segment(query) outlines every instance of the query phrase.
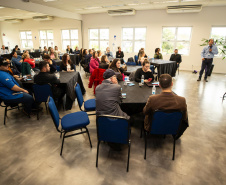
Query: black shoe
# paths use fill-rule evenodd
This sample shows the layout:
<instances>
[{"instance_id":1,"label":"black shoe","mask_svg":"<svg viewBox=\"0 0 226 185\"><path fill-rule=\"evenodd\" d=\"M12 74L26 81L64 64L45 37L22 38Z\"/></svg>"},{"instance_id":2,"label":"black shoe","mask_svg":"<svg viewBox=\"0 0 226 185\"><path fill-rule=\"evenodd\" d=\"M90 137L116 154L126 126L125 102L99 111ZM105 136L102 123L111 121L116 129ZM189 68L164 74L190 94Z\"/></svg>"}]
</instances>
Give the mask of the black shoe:
<instances>
[{"instance_id":1,"label":"black shoe","mask_svg":"<svg viewBox=\"0 0 226 185\"><path fill-rule=\"evenodd\" d=\"M204 81L207 82L209 81L205 78Z\"/></svg>"},{"instance_id":2,"label":"black shoe","mask_svg":"<svg viewBox=\"0 0 226 185\"><path fill-rule=\"evenodd\" d=\"M197 81L201 81L201 78L198 78Z\"/></svg>"}]
</instances>

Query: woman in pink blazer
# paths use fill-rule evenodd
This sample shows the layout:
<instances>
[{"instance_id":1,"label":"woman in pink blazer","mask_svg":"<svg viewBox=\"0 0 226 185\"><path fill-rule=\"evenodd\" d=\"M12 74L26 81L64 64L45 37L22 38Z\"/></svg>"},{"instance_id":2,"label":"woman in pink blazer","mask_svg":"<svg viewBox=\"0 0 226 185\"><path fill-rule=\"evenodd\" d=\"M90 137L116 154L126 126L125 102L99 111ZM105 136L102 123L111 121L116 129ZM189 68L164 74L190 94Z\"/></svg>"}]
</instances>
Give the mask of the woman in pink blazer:
<instances>
[{"instance_id":1,"label":"woman in pink blazer","mask_svg":"<svg viewBox=\"0 0 226 185\"><path fill-rule=\"evenodd\" d=\"M93 74L91 73L95 70L93 69L99 68L99 63L100 63L99 59L97 55L97 52L95 52L97 51L93 52L93 54L91 58L89 66L90 68L90 73Z\"/></svg>"}]
</instances>

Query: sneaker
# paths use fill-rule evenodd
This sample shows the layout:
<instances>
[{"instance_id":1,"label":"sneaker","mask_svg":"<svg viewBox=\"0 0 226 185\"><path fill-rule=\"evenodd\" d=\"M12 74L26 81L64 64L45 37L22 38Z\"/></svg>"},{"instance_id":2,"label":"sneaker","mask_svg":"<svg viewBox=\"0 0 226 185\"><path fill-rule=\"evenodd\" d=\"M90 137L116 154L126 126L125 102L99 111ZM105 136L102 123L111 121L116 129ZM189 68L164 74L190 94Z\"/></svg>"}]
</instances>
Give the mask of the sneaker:
<instances>
[{"instance_id":1,"label":"sneaker","mask_svg":"<svg viewBox=\"0 0 226 185\"><path fill-rule=\"evenodd\" d=\"M201 78L198 78L197 81L201 81Z\"/></svg>"},{"instance_id":2,"label":"sneaker","mask_svg":"<svg viewBox=\"0 0 226 185\"><path fill-rule=\"evenodd\" d=\"M207 82L209 81L205 78L204 81Z\"/></svg>"}]
</instances>

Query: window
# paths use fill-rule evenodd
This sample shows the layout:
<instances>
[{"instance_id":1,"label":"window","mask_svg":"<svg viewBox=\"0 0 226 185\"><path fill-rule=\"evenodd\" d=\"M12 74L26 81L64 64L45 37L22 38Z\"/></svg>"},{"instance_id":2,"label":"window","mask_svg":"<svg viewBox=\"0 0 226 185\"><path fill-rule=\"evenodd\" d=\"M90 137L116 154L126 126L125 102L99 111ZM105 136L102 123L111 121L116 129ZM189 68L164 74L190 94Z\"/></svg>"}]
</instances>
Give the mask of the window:
<instances>
[{"instance_id":1,"label":"window","mask_svg":"<svg viewBox=\"0 0 226 185\"><path fill-rule=\"evenodd\" d=\"M220 40L219 41L225 44L224 45L226 44L226 27L212 27L211 33L211 37L209 37L214 39L214 41ZM223 47L224 46L220 45L218 47L218 52L219 52L217 56L218 56L222 55L220 53L223 48ZM223 56L223 53L222 54Z\"/></svg>"},{"instance_id":2,"label":"window","mask_svg":"<svg viewBox=\"0 0 226 185\"><path fill-rule=\"evenodd\" d=\"M164 55L168 54L172 54L174 51L174 49L178 49L180 54L187 55L189 55L190 47L191 34L192 28L190 27L163 27L162 36L162 44L161 49L162 47L162 52Z\"/></svg>"},{"instance_id":3,"label":"window","mask_svg":"<svg viewBox=\"0 0 226 185\"><path fill-rule=\"evenodd\" d=\"M31 31L20 31L20 36L22 49L31 49L33 48L32 33Z\"/></svg>"},{"instance_id":4,"label":"window","mask_svg":"<svg viewBox=\"0 0 226 185\"><path fill-rule=\"evenodd\" d=\"M62 30L62 48L63 46L62 50L66 50L68 44L72 49L73 51L77 45L78 46L79 46L78 35L78 30L76 29L72 29L68 30Z\"/></svg>"},{"instance_id":5,"label":"window","mask_svg":"<svg viewBox=\"0 0 226 185\"><path fill-rule=\"evenodd\" d=\"M51 47L53 48L54 46L53 34L53 30L41 30L40 33L40 45L43 49L44 46Z\"/></svg>"},{"instance_id":6,"label":"window","mask_svg":"<svg viewBox=\"0 0 226 185\"><path fill-rule=\"evenodd\" d=\"M89 29L89 48L92 49L90 48L95 48L97 50L105 51L108 46L109 48L109 29Z\"/></svg>"},{"instance_id":7,"label":"window","mask_svg":"<svg viewBox=\"0 0 226 185\"><path fill-rule=\"evenodd\" d=\"M145 48L146 32L146 28L123 28L122 31L122 50L125 52L131 53L132 52L139 52L140 48Z\"/></svg>"}]
</instances>

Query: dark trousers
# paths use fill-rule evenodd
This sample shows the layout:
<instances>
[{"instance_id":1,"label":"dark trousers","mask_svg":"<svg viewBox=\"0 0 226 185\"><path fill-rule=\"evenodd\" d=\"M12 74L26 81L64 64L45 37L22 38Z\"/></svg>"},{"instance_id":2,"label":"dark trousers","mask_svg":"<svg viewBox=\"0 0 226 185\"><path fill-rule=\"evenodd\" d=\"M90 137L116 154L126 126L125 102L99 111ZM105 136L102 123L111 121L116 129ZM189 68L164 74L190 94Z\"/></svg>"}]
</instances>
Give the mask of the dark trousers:
<instances>
[{"instance_id":1,"label":"dark trousers","mask_svg":"<svg viewBox=\"0 0 226 185\"><path fill-rule=\"evenodd\" d=\"M207 77L210 71L212 65L213 59L204 59L202 62L202 64L201 69L199 74L199 78L201 78L204 71L207 66L207 70L205 72L205 77L203 78L207 79Z\"/></svg>"},{"instance_id":2,"label":"dark trousers","mask_svg":"<svg viewBox=\"0 0 226 185\"><path fill-rule=\"evenodd\" d=\"M24 106L24 110L28 113L30 113L32 109L32 108L34 105L34 101L33 97L29 94L25 93L23 93L23 97L15 99L5 100L4 101L7 105L7 103L12 104L16 103L14 104L22 103Z\"/></svg>"}]
</instances>

